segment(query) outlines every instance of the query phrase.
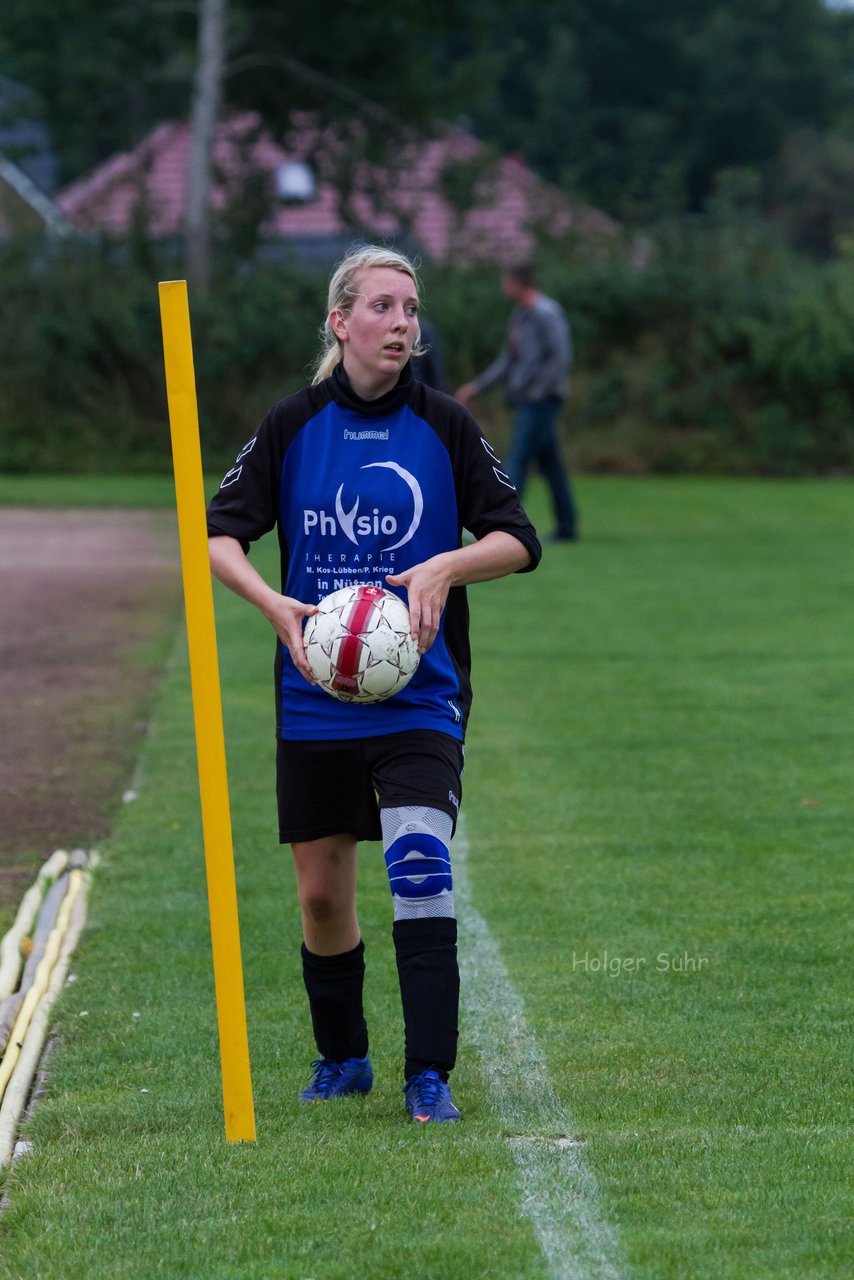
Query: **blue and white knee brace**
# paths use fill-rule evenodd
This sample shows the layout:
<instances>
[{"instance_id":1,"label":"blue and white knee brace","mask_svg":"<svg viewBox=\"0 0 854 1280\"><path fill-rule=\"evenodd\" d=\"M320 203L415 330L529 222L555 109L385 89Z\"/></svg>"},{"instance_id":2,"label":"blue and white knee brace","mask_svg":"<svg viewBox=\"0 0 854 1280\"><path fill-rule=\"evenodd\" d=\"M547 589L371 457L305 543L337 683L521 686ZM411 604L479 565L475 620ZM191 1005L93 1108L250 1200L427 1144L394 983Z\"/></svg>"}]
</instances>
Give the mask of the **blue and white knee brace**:
<instances>
[{"instance_id":1,"label":"blue and white knee brace","mask_svg":"<svg viewBox=\"0 0 854 1280\"><path fill-rule=\"evenodd\" d=\"M381 809L381 818L385 858L393 900L395 921L433 917L454 917L452 874L449 848L453 827L452 817L440 810L415 806Z\"/></svg>"}]
</instances>

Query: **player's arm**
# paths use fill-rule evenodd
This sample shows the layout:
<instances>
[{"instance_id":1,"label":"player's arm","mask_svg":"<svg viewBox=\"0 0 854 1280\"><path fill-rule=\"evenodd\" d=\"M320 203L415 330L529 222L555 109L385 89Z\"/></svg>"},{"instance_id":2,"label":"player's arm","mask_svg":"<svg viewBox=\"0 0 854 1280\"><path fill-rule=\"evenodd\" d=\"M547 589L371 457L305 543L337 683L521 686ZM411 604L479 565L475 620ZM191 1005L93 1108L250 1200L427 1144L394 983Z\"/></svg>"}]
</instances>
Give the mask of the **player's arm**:
<instances>
[{"instance_id":1,"label":"player's arm","mask_svg":"<svg viewBox=\"0 0 854 1280\"><path fill-rule=\"evenodd\" d=\"M502 530L494 530L477 541L463 547L436 555L401 574L389 575L386 580L390 585L403 586L407 591L413 635L417 636L421 653L426 652L435 640L450 588L499 578L526 568L531 560L530 552L517 537Z\"/></svg>"},{"instance_id":2,"label":"player's arm","mask_svg":"<svg viewBox=\"0 0 854 1280\"><path fill-rule=\"evenodd\" d=\"M506 379L509 367L509 353L505 346L494 362L477 377L464 384L455 391L454 395L462 404L467 405L472 399L483 391Z\"/></svg>"},{"instance_id":3,"label":"player's arm","mask_svg":"<svg viewBox=\"0 0 854 1280\"><path fill-rule=\"evenodd\" d=\"M274 628L300 673L312 684L316 682L307 661L304 648L302 625L305 618L316 612L316 608L280 594L269 585L251 563L238 540L227 536L211 536L209 540L211 568L215 577L238 596L257 607Z\"/></svg>"}]
</instances>

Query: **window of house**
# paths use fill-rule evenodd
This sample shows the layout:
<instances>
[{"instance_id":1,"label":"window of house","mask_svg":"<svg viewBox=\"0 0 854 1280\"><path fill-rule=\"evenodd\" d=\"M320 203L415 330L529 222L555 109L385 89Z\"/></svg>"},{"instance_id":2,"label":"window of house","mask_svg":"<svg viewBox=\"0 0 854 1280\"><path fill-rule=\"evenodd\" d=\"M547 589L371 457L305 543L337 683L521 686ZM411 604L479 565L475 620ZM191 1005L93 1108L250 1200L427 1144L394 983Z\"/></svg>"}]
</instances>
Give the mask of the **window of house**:
<instances>
[{"instance_id":1,"label":"window of house","mask_svg":"<svg viewBox=\"0 0 854 1280\"><path fill-rule=\"evenodd\" d=\"M275 172L275 185L277 197L284 201L296 203L308 203L316 198L316 181L313 171L309 165L303 162L289 161L279 165Z\"/></svg>"}]
</instances>

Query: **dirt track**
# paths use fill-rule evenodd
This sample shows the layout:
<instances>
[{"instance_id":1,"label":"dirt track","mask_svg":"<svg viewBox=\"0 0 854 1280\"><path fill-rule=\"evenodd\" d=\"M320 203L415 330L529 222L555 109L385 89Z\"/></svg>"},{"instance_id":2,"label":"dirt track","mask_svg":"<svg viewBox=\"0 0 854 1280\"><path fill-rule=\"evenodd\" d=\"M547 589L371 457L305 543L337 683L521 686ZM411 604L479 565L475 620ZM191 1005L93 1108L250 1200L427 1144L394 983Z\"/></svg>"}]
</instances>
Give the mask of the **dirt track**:
<instances>
[{"instance_id":1,"label":"dirt track","mask_svg":"<svg viewBox=\"0 0 854 1280\"><path fill-rule=\"evenodd\" d=\"M168 647L180 606L180 580L175 525L169 514L138 511L60 511L9 509L0 512L0 683L0 910L17 901L41 859L58 847L97 842L107 832L138 753L148 700Z\"/></svg>"}]
</instances>

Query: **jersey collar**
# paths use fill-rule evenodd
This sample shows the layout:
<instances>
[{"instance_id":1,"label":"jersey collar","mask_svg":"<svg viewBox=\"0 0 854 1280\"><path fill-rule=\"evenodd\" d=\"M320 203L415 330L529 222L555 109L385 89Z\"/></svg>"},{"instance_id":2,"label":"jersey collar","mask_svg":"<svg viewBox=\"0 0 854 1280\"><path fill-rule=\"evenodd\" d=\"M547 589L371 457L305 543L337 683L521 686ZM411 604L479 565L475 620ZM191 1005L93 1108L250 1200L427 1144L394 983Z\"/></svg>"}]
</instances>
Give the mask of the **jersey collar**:
<instances>
[{"instance_id":1,"label":"jersey collar","mask_svg":"<svg viewBox=\"0 0 854 1280\"><path fill-rule=\"evenodd\" d=\"M365 400L355 392L342 363L336 365L330 377L331 391L333 398L341 406L367 416L385 416L396 412L408 401L414 378L409 361L402 370L396 385L382 396L374 400Z\"/></svg>"}]
</instances>

